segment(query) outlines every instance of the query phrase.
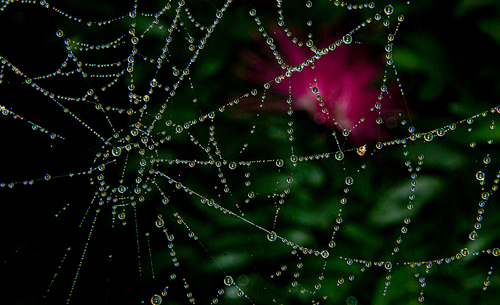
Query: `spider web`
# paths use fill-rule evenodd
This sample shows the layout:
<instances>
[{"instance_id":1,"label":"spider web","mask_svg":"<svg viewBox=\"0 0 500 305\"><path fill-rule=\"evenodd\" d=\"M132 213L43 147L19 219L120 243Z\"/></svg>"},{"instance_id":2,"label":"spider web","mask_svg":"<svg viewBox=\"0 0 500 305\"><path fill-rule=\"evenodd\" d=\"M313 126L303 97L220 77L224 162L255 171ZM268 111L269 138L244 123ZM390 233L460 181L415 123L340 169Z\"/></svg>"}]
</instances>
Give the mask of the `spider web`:
<instances>
[{"instance_id":1,"label":"spider web","mask_svg":"<svg viewBox=\"0 0 500 305\"><path fill-rule=\"evenodd\" d=\"M0 300L7 304L235 304L411 304L421 302L448 304L493 304L498 296L498 226L497 187L499 176L496 122L500 108L486 94L455 83L458 92L446 92L446 76L445 58L464 54L448 54L434 45L425 16L440 16L450 10L411 2L349 4L337 1L282 1L254 4L231 1L182 1L90 2L2 1L1 14L0 79L3 169L0 178L2 205L2 285ZM443 42L452 40L454 31L442 29Z\"/></svg>"}]
</instances>

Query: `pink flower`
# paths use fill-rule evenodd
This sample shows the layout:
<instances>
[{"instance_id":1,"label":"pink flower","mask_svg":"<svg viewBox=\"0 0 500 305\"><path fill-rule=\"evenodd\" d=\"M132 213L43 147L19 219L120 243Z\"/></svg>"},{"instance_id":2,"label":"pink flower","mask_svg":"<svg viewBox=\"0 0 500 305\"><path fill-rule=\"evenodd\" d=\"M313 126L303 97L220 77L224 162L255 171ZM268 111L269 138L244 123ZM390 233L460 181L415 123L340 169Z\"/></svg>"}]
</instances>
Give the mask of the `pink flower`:
<instances>
[{"instance_id":1,"label":"pink flower","mask_svg":"<svg viewBox=\"0 0 500 305\"><path fill-rule=\"evenodd\" d=\"M316 55L306 45L306 40L299 38L296 44L292 40L296 31L289 38L281 27L273 27L269 34L284 64L293 67L302 66L302 71L294 71L290 77L285 76L286 71L282 68L266 43L267 50L260 55L254 52L246 52L242 56L245 62L246 67L241 74L244 79L260 84L269 82L279 95L280 109L289 109L286 101L291 93L292 109L307 111L314 119L317 124L321 124L330 129L334 129L348 135L345 139L357 146L366 144L370 145L388 138L388 130L396 127L398 107L392 96L385 93L380 101L383 68L385 64L383 57L377 56L367 45L354 43L343 43L333 49L332 43L338 40L338 37L325 37L313 40L318 51L330 47L327 53L305 66L301 64ZM275 79L280 76L284 76L280 82L276 84ZM373 85L378 77L380 80L378 86ZM299 47L298 41L302 41L304 45Z\"/></svg>"}]
</instances>

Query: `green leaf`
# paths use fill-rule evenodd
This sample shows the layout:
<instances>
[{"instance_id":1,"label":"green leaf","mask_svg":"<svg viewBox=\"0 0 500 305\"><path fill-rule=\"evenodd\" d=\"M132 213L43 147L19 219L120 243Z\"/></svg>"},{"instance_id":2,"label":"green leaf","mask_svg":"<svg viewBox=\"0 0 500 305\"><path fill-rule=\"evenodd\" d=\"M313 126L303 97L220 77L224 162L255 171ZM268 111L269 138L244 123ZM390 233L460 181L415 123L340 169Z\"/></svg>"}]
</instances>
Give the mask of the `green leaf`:
<instances>
[{"instance_id":1,"label":"green leaf","mask_svg":"<svg viewBox=\"0 0 500 305\"><path fill-rule=\"evenodd\" d=\"M403 183L396 186L383 195L371 212L369 218L371 223L381 226L386 226L400 223L404 218L416 216L424 205L428 203L442 187L442 182L440 178L432 176L419 176L417 179L417 184L415 192L411 191L410 178ZM407 206L409 202L413 203L413 209L409 210ZM413 194L415 195L415 199L411 202L409 196Z\"/></svg>"}]
</instances>

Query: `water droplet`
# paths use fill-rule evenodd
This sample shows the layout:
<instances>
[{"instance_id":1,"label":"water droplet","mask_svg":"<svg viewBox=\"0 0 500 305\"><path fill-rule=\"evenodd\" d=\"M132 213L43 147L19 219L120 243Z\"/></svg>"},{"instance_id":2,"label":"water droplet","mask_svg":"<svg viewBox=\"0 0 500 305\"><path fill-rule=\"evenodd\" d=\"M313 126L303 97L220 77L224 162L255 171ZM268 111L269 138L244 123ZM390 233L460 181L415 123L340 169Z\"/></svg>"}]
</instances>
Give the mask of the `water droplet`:
<instances>
[{"instance_id":1,"label":"water droplet","mask_svg":"<svg viewBox=\"0 0 500 305\"><path fill-rule=\"evenodd\" d=\"M339 161L343 160L344 156L344 153L340 151L337 151L335 154L335 159Z\"/></svg>"},{"instance_id":2,"label":"water droplet","mask_svg":"<svg viewBox=\"0 0 500 305\"><path fill-rule=\"evenodd\" d=\"M234 282L233 278L231 277L233 276L227 275L224 279L224 284L227 286L231 286Z\"/></svg>"},{"instance_id":3,"label":"water droplet","mask_svg":"<svg viewBox=\"0 0 500 305\"><path fill-rule=\"evenodd\" d=\"M113 147L112 150L112 155L115 156L115 157L120 155L121 153L121 148L119 147Z\"/></svg>"},{"instance_id":4,"label":"water droplet","mask_svg":"<svg viewBox=\"0 0 500 305\"><path fill-rule=\"evenodd\" d=\"M49 180L51 179L51 175L50 174L46 174L44 177L44 179L48 181Z\"/></svg>"},{"instance_id":5,"label":"water droplet","mask_svg":"<svg viewBox=\"0 0 500 305\"><path fill-rule=\"evenodd\" d=\"M155 221L155 226L159 228L162 228L164 226L164 222L163 219L159 218Z\"/></svg>"},{"instance_id":6,"label":"water droplet","mask_svg":"<svg viewBox=\"0 0 500 305\"><path fill-rule=\"evenodd\" d=\"M56 33L57 38L58 37L62 37L64 34L62 30L58 30Z\"/></svg>"},{"instance_id":7,"label":"water droplet","mask_svg":"<svg viewBox=\"0 0 500 305\"><path fill-rule=\"evenodd\" d=\"M385 262L384 266L387 270L391 270L392 268L392 263L390 262Z\"/></svg>"},{"instance_id":8,"label":"water droplet","mask_svg":"<svg viewBox=\"0 0 500 305\"><path fill-rule=\"evenodd\" d=\"M270 231L269 233L268 231L267 238L269 241L273 242L277 239L277 235L275 231Z\"/></svg>"},{"instance_id":9,"label":"water droplet","mask_svg":"<svg viewBox=\"0 0 500 305\"><path fill-rule=\"evenodd\" d=\"M255 16L256 14L256 10L255 9L251 9L249 12L249 13L251 16Z\"/></svg>"},{"instance_id":10,"label":"water droplet","mask_svg":"<svg viewBox=\"0 0 500 305\"><path fill-rule=\"evenodd\" d=\"M323 250L321 253L321 256L326 259L327 258L329 257L329 252L327 250Z\"/></svg>"},{"instance_id":11,"label":"water droplet","mask_svg":"<svg viewBox=\"0 0 500 305\"><path fill-rule=\"evenodd\" d=\"M162 302L162 297L159 295L156 294L151 297L151 304L154 305L160 305Z\"/></svg>"},{"instance_id":12,"label":"water droplet","mask_svg":"<svg viewBox=\"0 0 500 305\"><path fill-rule=\"evenodd\" d=\"M350 34L346 34L343 38L343 42L346 44L348 44L352 43L352 39L353 40L351 35Z\"/></svg>"},{"instance_id":13,"label":"water droplet","mask_svg":"<svg viewBox=\"0 0 500 305\"><path fill-rule=\"evenodd\" d=\"M391 15L394 11L394 10L393 6L389 4L390 5L388 5L384 8L384 12L388 15Z\"/></svg>"},{"instance_id":14,"label":"water droplet","mask_svg":"<svg viewBox=\"0 0 500 305\"><path fill-rule=\"evenodd\" d=\"M481 171L478 171L476 174L476 179L480 181L484 181L485 177L485 173Z\"/></svg>"},{"instance_id":15,"label":"water droplet","mask_svg":"<svg viewBox=\"0 0 500 305\"><path fill-rule=\"evenodd\" d=\"M312 2L311 1L307 1L306 3L306 7L311 8L312 6Z\"/></svg>"},{"instance_id":16,"label":"water droplet","mask_svg":"<svg viewBox=\"0 0 500 305\"><path fill-rule=\"evenodd\" d=\"M476 231L475 230L473 231L469 234L469 239L474 241L475 240L477 239L478 235Z\"/></svg>"},{"instance_id":17,"label":"water droplet","mask_svg":"<svg viewBox=\"0 0 500 305\"><path fill-rule=\"evenodd\" d=\"M345 183L348 185L352 185L354 181L354 179L350 176L349 176L345 178Z\"/></svg>"},{"instance_id":18,"label":"water droplet","mask_svg":"<svg viewBox=\"0 0 500 305\"><path fill-rule=\"evenodd\" d=\"M284 164L284 160L282 159L277 159L276 162L276 166L278 167L282 167Z\"/></svg>"},{"instance_id":19,"label":"water droplet","mask_svg":"<svg viewBox=\"0 0 500 305\"><path fill-rule=\"evenodd\" d=\"M229 168L232 170L234 170L237 166L236 162L233 161L229 163Z\"/></svg>"}]
</instances>

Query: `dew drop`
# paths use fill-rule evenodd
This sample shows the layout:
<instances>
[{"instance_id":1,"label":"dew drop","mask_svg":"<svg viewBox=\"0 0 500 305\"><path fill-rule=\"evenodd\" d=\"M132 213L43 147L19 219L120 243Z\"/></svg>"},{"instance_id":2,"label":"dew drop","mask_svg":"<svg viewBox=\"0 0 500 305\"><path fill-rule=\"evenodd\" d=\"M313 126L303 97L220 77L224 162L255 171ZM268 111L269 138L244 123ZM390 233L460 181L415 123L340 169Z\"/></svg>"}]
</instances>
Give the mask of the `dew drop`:
<instances>
[{"instance_id":1,"label":"dew drop","mask_svg":"<svg viewBox=\"0 0 500 305\"><path fill-rule=\"evenodd\" d=\"M162 304L162 297L159 295L156 294L151 297L151 304L154 305L158 305Z\"/></svg>"},{"instance_id":2,"label":"dew drop","mask_svg":"<svg viewBox=\"0 0 500 305\"><path fill-rule=\"evenodd\" d=\"M277 239L277 235L275 231L269 231L267 235L267 239L272 242L273 242Z\"/></svg>"},{"instance_id":3,"label":"dew drop","mask_svg":"<svg viewBox=\"0 0 500 305\"><path fill-rule=\"evenodd\" d=\"M276 166L278 167L282 167L284 164L284 160L282 159L277 159L276 162Z\"/></svg>"},{"instance_id":4,"label":"dew drop","mask_svg":"<svg viewBox=\"0 0 500 305\"><path fill-rule=\"evenodd\" d=\"M344 153L340 151L337 151L335 154L335 159L339 161L343 160L344 156Z\"/></svg>"},{"instance_id":5,"label":"dew drop","mask_svg":"<svg viewBox=\"0 0 500 305\"><path fill-rule=\"evenodd\" d=\"M121 153L121 148L119 147L113 147L112 150L112 155L115 156L115 157L120 155Z\"/></svg>"},{"instance_id":6,"label":"dew drop","mask_svg":"<svg viewBox=\"0 0 500 305\"><path fill-rule=\"evenodd\" d=\"M155 221L155 226L159 228L162 228L164 226L164 222L163 219L159 218Z\"/></svg>"},{"instance_id":7,"label":"dew drop","mask_svg":"<svg viewBox=\"0 0 500 305\"><path fill-rule=\"evenodd\" d=\"M345 178L345 183L348 185L352 185L354 181L354 179L350 176L349 176Z\"/></svg>"},{"instance_id":8,"label":"dew drop","mask_svg":"<svg viewBox=\"0 0 500 305\"><path fill-rule=\"evenodd\" d=\"M394 10L393 6L389 4L390 5L388 5L384 8L384 12L388 15L391 15L394 11Z\"/></svg>"},{"instance_id":9,"label":"dew drop","mask_svg":"<svg viewBox=\"0 0 500 305\"><path fill-rule=\"evenodd\" d=\"M224 284L227 286L231 286L234 282L233 278L231 277L233 276L227 275L224 279Z\"/></svg>"},{"instance_id":10,"label":"dew drop","mask_svg":"<svg viewBox=\"0 0 500 305\"><path fill-rule=\"evenodd\" d=\"M476 174L476 179L480 181L484 181L485 177L485 173L481 171L478 171Z\"/></svg>"},{"instance_id":11,"label":"dew drop","mask_svg":"<svg viewBox=\"0 0 500 305\"><path fill-rule=\"evenodd\" d=\"M481 198L485 200L487 200L489 198L490 194L488 192L484 192L481 194Z\"/></svg>"},{"instance_id":12,"label":"dew drop","mask_svg":"<svg viewBox=\"0 0 500 305\"><path fill-rule=\"evenodd\" d=\"M351 35L350 34L346 34L343 38L343 42L346 44L348 44L352 43L352 39L353 40Z\"/></svg>"},{"instance_id":13,"label":"dew drop","mask_svg":"<svg viewBox=\"0 0 500 305\"><path fill-rule=\"evenodd\" d=\"M58 37L62 37L64 34L62 30L58 30L56 33L57 38Z\"/></svg>"},{"instance_id":14,"label":"dew drop","mask_svg":"<svg viewBox=\"0 0 500 305\"><path fill-rule=\"evenodd\" d=\"M384 266L387 270L391 270L392 268L392 263L390 262L386 262L384 265Z\"/></svg>"},{"instance_id":15,"label":"dew drop","mask_svg":"<svg viewBox=\"0 0 500 305\"><path fill-rule=\"evenodd\" d=\"M477 239L478 235L476 231L475 230L473 231L469 234L469 239L474 241L475 240Z\"/></svg>"}]
</instances>

